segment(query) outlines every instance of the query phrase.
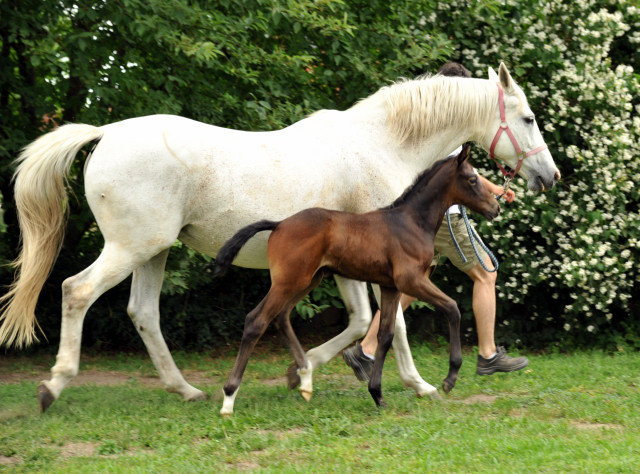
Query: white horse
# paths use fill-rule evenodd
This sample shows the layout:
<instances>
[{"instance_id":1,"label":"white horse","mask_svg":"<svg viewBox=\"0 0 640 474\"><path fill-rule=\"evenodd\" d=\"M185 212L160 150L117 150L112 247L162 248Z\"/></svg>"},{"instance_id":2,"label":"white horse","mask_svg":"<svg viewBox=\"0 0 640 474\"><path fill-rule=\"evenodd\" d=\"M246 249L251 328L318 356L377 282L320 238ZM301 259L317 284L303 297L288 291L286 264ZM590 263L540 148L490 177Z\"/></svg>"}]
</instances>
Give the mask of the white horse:
<instances>
[{"instance_id":1,"label":"white horse","mask_svg":"<svg viewBox=\"0 0 640 474\"><path fill-rule=\"evenodd\" d=\"M239 229L260 219L281 220L306 207L321 207L363 213L389 204L425 169L463 143L471 140L488 150L500 125L499 89L503 89L507 123L522 149L532 152L524 161L504 134L493 147L494 154L526 179L531 190L551 189L560 175L538 129L524 94L502 63L497 74L491 69L488 80L436 76L403 81L384 88L345 111L321 111L282 130L267 132L248 132L225 129L174 116L159 115L131 119L101 127L79 124L67 124L37 139L23 150L15 176L15 198L22 236L22 251L14 264L18 270L16 281L2 300L0 344L26 346L35 340L35 305L63 240L66 203L65 179L78 151L89 142L98 143L85 165L85 195L106 243L95 263L63 282L60 346L50 380L41 382L38 391L41 410L45 411L78 372L83 321L88 308L101 295L133 273L131 295L127 311L144 342L166 389L188 400L204 399L204 393L186 382L172 358L159 328L159 299L167 255L176 238L202 253L215 256L221 245ZM320 366L366 332L372 316L365 283L335 278L351 319L346 330L330 341L308 352L309 370L301 371L301 389L311 394L311 369ZM423 380L417 372L409 350L403 316L399 310L394 347L403 384L414 389L419 396L437 393L437 389ZM250 268L266 268L267 233L251 240L239 254L234 264Z\"/></svg>"}]
</instances>

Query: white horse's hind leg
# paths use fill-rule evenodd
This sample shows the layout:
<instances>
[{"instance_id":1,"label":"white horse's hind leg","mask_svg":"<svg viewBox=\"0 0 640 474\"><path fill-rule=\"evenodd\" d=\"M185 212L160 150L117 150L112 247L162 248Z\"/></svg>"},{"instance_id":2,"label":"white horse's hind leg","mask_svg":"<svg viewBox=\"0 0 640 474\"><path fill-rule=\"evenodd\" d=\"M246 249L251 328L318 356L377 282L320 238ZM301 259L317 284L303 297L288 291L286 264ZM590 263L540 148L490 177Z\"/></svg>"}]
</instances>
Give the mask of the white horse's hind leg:
<instances>
[{"instance_id":1,"label":"white horse's hind leg","mask_svg":"<svg viewBox=\"0 0 640 474\"><path fill-rule=\"evenodd\" d=\"M52 378L47 381L43 381L38 388L38 395L42 413L57 399L65 386L78 372L83 322L88 308L106 291L125 279L139 263L131 253L121 250L118 246L106 244L102 253L92 265L78 274L65 280L62 285L63 294L60 344L55 364L51 370Z\"/></svg>"},{"instance_id":2,"label":"white horse's hind leg","mask_svg":"<svg viewBox=\"0 0 640 474\"><path fill-rule=\"evenodd\" d=\"M392 344L398 367L400 378L405 387L414 389L418 397L422 397L426 395L434 397L438 397L437 388L424 381L416 369L410 350L407 337L406 324L401 307L399 305L396 318L394 338ZM378 285L373 285L372 288L378 304L380 304L380 289Z\"/></svg>"},{"instance_id":3,"label":"white horse's hind leg","mask_svg":"<svg viewBox=\"0 0 640 474\"><path fill-rule=\"evenodd\" d=\"M169 249L167 249L136 269L133 274L130 298L127 311L143 341L166 389L170 392L180 394L185 401L205 399L205 393L187 383L175 363L161 333L160 324L159 300L164 274L164 270Z\"/></svg>"},{"instance_id":4,"label":"white horse's hind leg","mask_svg":"<svg viewBox=\"0 0 640 474\"><path fill-rule=\"evenodd\" d=\"M368 297L366 283L347 279L339 276L335 276L335 280L349 315L349 322L348 327L344 331L327 342L308 351L307 357L311 364L311 368L316 368L326 363L339 352L354 341L364 336L367 331L372 319L371 307Z\"/></svg>"}]
</instances>

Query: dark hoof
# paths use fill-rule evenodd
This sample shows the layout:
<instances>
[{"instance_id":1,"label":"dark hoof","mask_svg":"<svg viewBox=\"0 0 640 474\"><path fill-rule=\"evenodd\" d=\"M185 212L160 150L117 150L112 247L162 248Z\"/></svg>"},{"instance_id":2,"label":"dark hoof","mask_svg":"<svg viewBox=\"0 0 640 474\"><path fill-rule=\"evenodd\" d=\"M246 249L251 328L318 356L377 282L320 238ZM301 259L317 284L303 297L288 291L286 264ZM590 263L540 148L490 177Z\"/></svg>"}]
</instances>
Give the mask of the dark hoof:
<instances>
[{"instance_id":1,"label":"dark hoof","mask_svg":"<svg viewBox=\"0 0 640 474\"><path fill-rule=\"evenodd\" d=\"M298 366L294 361L288 368L286 373L288 384L288 389L292 390L296 389L300 385L301 381L299 375L297 374Z\"/></svg>"},{"instance_id":2,"label":"dark hoof","mask_svg":"<svg viewBox=\"0 0 640 474\"><path fill-rule=\"evenodd\" d=\"M378 408L383 409L387 408L387 404L385 400L382 398L378 399L376 399L374 400Z\"/></svg>"},{"instance_id":3,"label":"dark hoof","mask_svg":"<svg viewBox=\"0 0 640 474\"><path fill-rule=\"evenodd\" d=\"M445 379L442 384L443 391L447 394L454 388L455 384L455 382L452 383Z\"/></svg>"},{"instance_id":4,"label":"dark hoof","mask_svg":"<svg viewBox=\"0 0 640 474\"><path fill-rule=\"evenodd\" d=\"M38 387L37 391L38 397L41 413L44 413L51 405L55 400L54 396L52 394L43 382Z\"/></svg>"}]
</instances>

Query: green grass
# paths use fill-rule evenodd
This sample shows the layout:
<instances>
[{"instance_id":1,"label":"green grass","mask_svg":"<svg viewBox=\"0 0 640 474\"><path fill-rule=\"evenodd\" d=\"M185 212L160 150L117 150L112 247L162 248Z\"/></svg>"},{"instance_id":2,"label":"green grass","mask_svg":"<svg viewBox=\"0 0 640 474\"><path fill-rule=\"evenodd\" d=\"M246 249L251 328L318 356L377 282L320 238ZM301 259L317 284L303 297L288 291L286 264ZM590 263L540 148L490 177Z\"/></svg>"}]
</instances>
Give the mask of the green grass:
<instances>
[{"instance_id":1,"label":"green grass","mask_svg":"<svg viewBox=\"0 0 640 474\"><path fill-rule=\"evenodd\" d=\"M156 373L145 355L125 355L83 358L81 370L95 374L121 372L122 383L106 386L99 383L67 387L45 415L39 415L35 393L38 381L32 380L53 363L53 357L5 359L0 363L0 472L186 472L251 471L282 472L560 472L637 472L640 461L640 353L623 353L612 356L597 352L531 356L529 369L516 373L476 377L474 355L467 352L456 388L441 401L417 398L400 384L392 355L386 365L382 384L389 408L378 411L363 384L357 382L339 358L317 371L314 378L314 396L308 404L296 392L287 391L282 376L291 358L282 350L264 352L252 358L230 419L220 418L221 388L234 359L230 356L213 358L191 354L176 354L176 363L212 397L206 402L184 403L176 396L143 382ZM427 380L437 386L447 373L447 352L414 346L416 365ZM30 381L17 382L15 373L23 374Z\"/></svg>"}]
</instances>

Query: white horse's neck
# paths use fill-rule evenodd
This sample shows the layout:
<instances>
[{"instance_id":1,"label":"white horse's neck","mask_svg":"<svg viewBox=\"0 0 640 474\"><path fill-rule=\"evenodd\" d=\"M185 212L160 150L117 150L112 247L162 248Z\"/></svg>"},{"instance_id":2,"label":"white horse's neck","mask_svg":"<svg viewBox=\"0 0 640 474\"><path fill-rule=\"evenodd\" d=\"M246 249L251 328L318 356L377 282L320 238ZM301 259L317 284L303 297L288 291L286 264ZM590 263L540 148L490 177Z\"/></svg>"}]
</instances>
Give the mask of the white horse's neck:
<instances>
[{"instance_id":1,"label":"white horse's neck","mask_svg":"<svg viewBox=\"0 0 640 474\"><path fill-rule=\"evenodd\" d=\"M416 172L422 170L443 158L465 142L470 141L478 142L485 149L490 145L486 143L487 129L491 127L497 116L497 89L494 82L479 79L437 77L401 82L382 89L348 110L356 120L360 117L377 129L376 133L387 138L388 143L396 149L396 157Z\"/></svg>"}]
</instances>

